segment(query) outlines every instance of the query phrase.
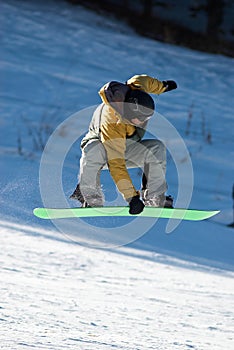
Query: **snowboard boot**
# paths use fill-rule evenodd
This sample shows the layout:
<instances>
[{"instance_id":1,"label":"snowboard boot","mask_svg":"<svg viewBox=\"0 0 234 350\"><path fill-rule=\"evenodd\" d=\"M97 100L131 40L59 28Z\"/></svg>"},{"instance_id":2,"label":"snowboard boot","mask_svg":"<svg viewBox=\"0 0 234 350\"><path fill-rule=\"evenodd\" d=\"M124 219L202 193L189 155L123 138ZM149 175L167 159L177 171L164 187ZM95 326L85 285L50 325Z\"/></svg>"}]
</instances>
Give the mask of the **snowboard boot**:
<instances>
[{"instance_id":1,"label":"snowboard boot","mask_svg":"<svg viewBox=\"0 0 234 350\"><path fill-rule=\"evenodd\" d=\"M173 208L173 198L170 196L166 196L163 194L160 195L152 198L146 199L144 201L145 206L153 207L164 208Z\"/></svg>"},{"instance_id":2,"label":"snowboard boot","mask_svg":"<svg viewBox=\"0 0 234 350\"><path fill-rule=\"evenodd\" d=\"M83 208L83 205L85 202L84 198L80 190L80 188L79 183L76 187L76 188L72 194L71 194L69 198L72 199L77 200L81 202Z\"/></svg>"},{"instance_id":3,"label":"snowboard boot","mask_svg":"<svg viewBox=\"0 0 234 350\"><path fill-rule=\"evenodd\" d=\"M91 206L85 201L84 201L81 206L83 208L90 208Z\"/></svg>"},{"instance_id":4,"label":"snowboard boot","mask_svg":"<svg viewBox=\"0 0 234 350\"><path fill-rule=\"evenodd\" d=\"M69 198L72 199L77 200L81 203L81 207L83 208L92 207L101 207L103 206L103 202L100 200L100 196L92 196L92 198L89 198L89 203L85 200L81 192L79 184L78 184L75 190L70 196ZM91 205L89 204L90 202L91 204Z\"/></svg>"}]
</instances>

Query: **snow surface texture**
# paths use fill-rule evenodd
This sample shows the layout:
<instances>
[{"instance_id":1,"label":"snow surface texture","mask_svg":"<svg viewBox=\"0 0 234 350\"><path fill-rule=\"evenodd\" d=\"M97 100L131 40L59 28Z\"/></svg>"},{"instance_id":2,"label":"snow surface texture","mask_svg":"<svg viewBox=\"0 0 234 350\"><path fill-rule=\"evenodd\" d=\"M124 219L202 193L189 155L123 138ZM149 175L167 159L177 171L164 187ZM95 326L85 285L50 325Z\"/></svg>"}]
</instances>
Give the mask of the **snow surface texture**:
<instances>
[{"instance_id":1,"label":"snow surface texture","mask_svg":"<svg viewBox=\"0 0 234 350\"><path fill-rule=\"evenodd\" d=\"M49 240L44 237L49 233L41 229L32 229L27 226L23 226L1 222L2 247L1 252L2 267L1 276L1 349L91 349L95 350L116 349L132 350L153 349L165 350L176 349L194 349L231 350L233 343L233 273L217 271L194 264L188 263L162 255L129 249L120 249L114 252L82 248L61 240Z\"/></svg>"},{"instance_id":2,"label":"snow surface texture","mask_svg":"<svg viewBox=\"0 0 234 350\"><path fill-rule=\"evenodd\" d=\"M5 349L145 349L170 349L228 350L233 348L233 298L234 232L224 225L233 221L231 193L233 181L233 60L222 56L204 54L159 43L137 36L123 24L94 14L84 9L53 1L41 2L8 0L0 3L0 19L3 35L1 41L0 74L3 82L0 93L1 113L0 165L1 169L1 251L0 348ZM112 80L124 81L133 75L144 73L163 79L175 79L179 88L155 99L158 112L166 117L179 133L187 145L193 165L194 179L191 208L221 210L221 214L210 221L194 223L183 222L169 235L164 234L168 220L159 220L141 237L126 247L102 250L86 248L85 235L77 229L77 237L71 237L61 233L52 224L33 217L32 208L42 205L39 184L39 169L42 147L53 130L67 118L79 110L99 103L98 89L106 82ZM64 191L67 198L75 187L80 153L78 140L71 149L64 162L62 177ZM170 193L177 198L178 184L176 167L169 153L167 177ZM112 219L104 222L88 221L90 229L107 232L112 225L118 226L123 235L127 235L123 222ZM108 173L103 171L106 199L111 202L119 199ZM161 132L157 118L150 120L149 131L156 134ZM86 131L91 116L80 120L78 135ZM176 146L177 139L163 140L171 147ZM187 159L177 156L182 165ZM51 174L47 181L52 182L55 174ZM134 173L135 181L139 181L139 176ZM66 139L66 129L62 134Z\"/></svg>"}]
</instances>

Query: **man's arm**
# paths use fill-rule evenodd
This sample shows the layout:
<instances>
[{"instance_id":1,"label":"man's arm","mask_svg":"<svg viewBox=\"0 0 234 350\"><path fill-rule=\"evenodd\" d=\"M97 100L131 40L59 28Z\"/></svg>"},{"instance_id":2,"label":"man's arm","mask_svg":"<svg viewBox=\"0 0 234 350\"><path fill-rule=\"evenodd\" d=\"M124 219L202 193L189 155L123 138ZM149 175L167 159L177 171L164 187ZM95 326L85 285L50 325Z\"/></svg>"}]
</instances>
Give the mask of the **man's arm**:
<instances>
[{"instance_id":1,"label":"man's arm","mask_svg":"<svg viewBox=\"0 0 234 350\"><path fill-rule=\"evenodd\" d=\"M120 122L118 123L103 123L101 126L101 140L105 149L107 153L108 164L110 173L120 193L124 196L126 201L135 196L139 194L138 193L133 185L130 177L126 167L125 157L126 141L126 125Z\"/></svg>"},{"instance_id":2,"label":"man's arm","mask_svg":"<svg viewBox=\"0 0 234 350\"><path fill-rule=\"evenodd\" d=\"M175 82L171 80L163 81L161 81L157 79L144 74L140 75L136 75L127 81L127 85L131 87L133 89L139 89L144 91L148 93L156 94L160 94L171 90L176 88L177 86Z\"/></svg>"}]
</instances>

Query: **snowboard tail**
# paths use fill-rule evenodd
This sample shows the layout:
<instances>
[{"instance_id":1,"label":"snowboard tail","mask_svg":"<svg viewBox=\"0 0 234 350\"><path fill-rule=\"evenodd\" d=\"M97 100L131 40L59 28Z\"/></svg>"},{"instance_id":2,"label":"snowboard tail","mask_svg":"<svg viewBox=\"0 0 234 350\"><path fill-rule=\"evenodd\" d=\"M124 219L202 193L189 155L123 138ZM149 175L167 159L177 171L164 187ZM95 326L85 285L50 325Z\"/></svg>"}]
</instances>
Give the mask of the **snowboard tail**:
<instances>
[{"instance_id":1,"label":"snowboard tail","mask_svg":"<svg viewBox=\"0 0 234 350\"><path fill-rule=\"evenodd\" d=\"M219 213L219 211L210 211L189 209L167 208L145 207L142 213L134 215L129 214L129 207L121 207L116 206L112 207L101 207L79 208L35 208L33 212L35 216L36 216L42 219L56 219L73 218L77 217L81 218L92 217L105 217L109 216L128 217L132 217L136 216L156 218L176 219L194 221L198 221L207 219Z\"/></svg>"}]
</instances>

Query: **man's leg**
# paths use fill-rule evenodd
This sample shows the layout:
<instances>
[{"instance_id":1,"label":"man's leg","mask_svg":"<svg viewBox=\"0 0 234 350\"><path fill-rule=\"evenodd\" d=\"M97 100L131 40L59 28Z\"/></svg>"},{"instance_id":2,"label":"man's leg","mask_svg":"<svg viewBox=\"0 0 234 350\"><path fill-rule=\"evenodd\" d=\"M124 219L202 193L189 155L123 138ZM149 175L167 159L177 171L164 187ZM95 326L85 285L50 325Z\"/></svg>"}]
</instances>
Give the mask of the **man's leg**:
<instances>
[{"instance_id":1,"label":"man's leg","mask_svg":"<svg viewBox=\"0 0 234 350\"><path fill-rule=\"evenodd\" d=\"M93 140L88 143L82 150L82 156L80 160L80 167L79 180L78 178L79 184L79 188L82 195L86 203L90 206L103 206L104 202L104 198L102 190L101 191L100 176L101 170L106 163L106 153L104 148L101 142L97 140Z\"/></svg>"},{"instance_id":2,"label":"man's leg","mask_svg":"<svg viewBox=\"0 0 234 350\"><path fill-rule=\"evenodd\" d=\"M166 192L167 186L165 177L166 171L166 149L164 145L161 141L153 139L148 140L144 140L140 142L136 142L130 141L127 146L126 153L127 166L135 164L135 166L141 167L144 173L143 178L142 184L143 196L145 200L158 197Z\"/></svg>"}]
</instances>

